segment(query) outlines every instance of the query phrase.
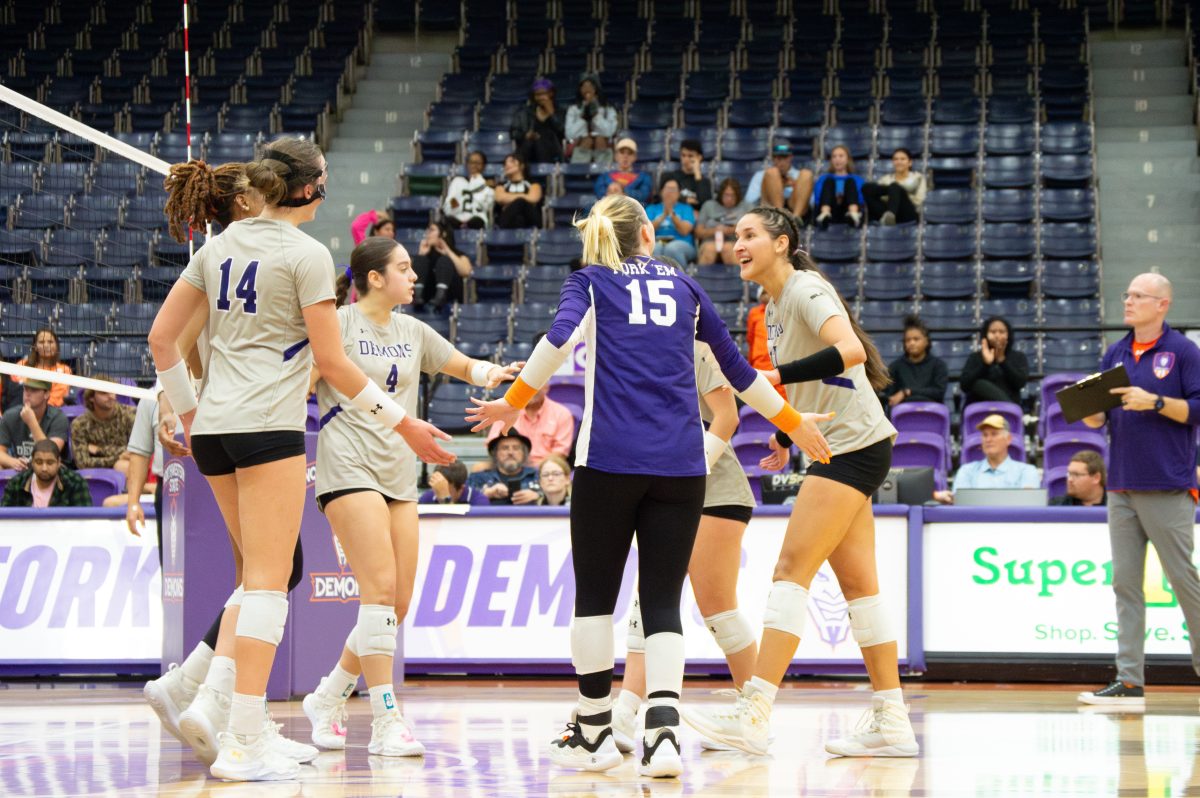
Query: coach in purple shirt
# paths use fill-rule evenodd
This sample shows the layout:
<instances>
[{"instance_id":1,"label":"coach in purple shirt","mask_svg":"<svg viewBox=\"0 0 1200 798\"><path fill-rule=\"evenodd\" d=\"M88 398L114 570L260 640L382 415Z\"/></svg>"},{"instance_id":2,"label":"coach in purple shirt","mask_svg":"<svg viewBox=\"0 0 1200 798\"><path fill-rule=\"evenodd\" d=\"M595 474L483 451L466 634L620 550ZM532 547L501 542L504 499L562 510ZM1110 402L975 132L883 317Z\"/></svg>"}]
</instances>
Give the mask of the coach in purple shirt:
<instances>
[{"instance_id":1,"label":"coach in purple shirt","mask_svg":"<svg viewBox=\"0 0 1200 798\"><path fill-rule=\"evenodd\" d=\"M1196 471L1196 427L1200 422L1200 348L1164 322L1172 300L1172 283L1161 274L1149 273L1136 276L1123 295L1124 324L1133 330L1107 350L1102 362L1103 370L1123 364L1130 377L1130 387L1113 389L1121 396L1122 406L1084 419L1094 429L1109 424L1108 514L1118 626L1117 679L1101 690L1079 694L1080 701L1090 704L1144 705L1145 602L1143 584L1147 541L1153 543L1189 629L1200 630L1200 580L1192 560L1197 493ZM1200 675L1200 634L1190 634L1193 667Z\"/></svg>"}]
</instances>

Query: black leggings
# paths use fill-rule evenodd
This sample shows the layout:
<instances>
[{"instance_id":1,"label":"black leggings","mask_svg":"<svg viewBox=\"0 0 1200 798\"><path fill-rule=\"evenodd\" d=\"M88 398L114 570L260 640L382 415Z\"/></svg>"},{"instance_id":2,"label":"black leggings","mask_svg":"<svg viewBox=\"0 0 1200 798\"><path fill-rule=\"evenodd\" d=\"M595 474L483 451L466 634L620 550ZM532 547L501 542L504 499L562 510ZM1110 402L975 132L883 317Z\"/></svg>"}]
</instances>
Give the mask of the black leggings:
<instances>
[{"instance_id":1,"label":"black leggings","mask_svg":"<svg viewBox=\"0 0 1200 798\"><path fill-rule=\"evenodd\" d=\"M874 183L865 183L862 192L868 208L868 215L871 220L879 220L885 212L890 211L894 214L896 222L903 223L916 221L918 217L917 212L907 191L900 185L896 183L885 185Z\"/></svg>"},{"instance_id":2,"label":"black leggings","mask_svg":"<svg viewBox=\"0 0 1200 798\"><path fill-rule=\"evenodd\" d=\"M831 218L834 223L844 223L847 219L847 215L850 205L859 205L859 197L853 181L847 178L844 184L845 194L837 194L836 180L831 178L824 181L821 191L816 203L818 209L827 206L831 208Z\"/></svg>"},{"instance_id":3,"label":"black leggings","mask_svg":"<svg viewBox=\"0 0 1200 798\"><path fill-rule=\"evenodd\" d=\"M444 300L462 302L464 295L464 281L458 274L450 258L434 251L424 255L412 255L412 266L417 276L415 291L417 299L422 302L432 302L439 286L444 286L447 293Z\"/></svg>"},{"instance_id":4,"label":"black leggings","mask_svg":"<svg viewBox=\"0 0 1200 798\"><path fill-rule=\"evenodd\" d=\"M624 569L636 530L639 550L639 597L645 637L666 631L682 634L680 615L681 595L703 506L706 478L617 474L580 466L573 476L570 530L576 586L575 615L581 617L612 615L619 595Z\"/></svg>"},{"instance_id":5,"label":"black leggings","mask_svg":"<svg viewBox=\"0 0 1200 798\"><path fill-rule=\"evenodd\" d=\"M497 220L497 227L504 229L512 229L536 227L541 227L541 214L538 206L524 199L518 198L505 205L501 211Z\"/></svg>"},{"instance_id":6,"label":"black leggings","mask_svg":"<svg viewBox=\"0 0 1200 798\"><path fill-rule=\"evenodd\" d=\"M289 593L299 584L302 578L304 569L302 544L298 535L293 556L293 566L287 589ZM215 651L220 626L224 611L224 606L218 613L203 640L209 647Z\"/></svg>"}]
</instances>

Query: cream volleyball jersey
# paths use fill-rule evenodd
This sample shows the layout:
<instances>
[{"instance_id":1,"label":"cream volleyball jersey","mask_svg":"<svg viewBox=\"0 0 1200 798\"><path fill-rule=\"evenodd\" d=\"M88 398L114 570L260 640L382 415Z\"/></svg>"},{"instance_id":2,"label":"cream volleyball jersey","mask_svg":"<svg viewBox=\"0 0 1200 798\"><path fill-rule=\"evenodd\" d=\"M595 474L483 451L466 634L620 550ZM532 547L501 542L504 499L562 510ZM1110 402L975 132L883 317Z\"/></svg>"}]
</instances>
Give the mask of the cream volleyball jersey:
<instances>
[{"instance_id":1,"label":"cream volleyball jersey","mask_svg":"<svg viewBox=\"0 0 1200 798\"><path fill-rule=\"evenodd\" d=\"M834 455L853 452L896 434L867 378L864 365L855 365L836 377L786 385L789 403L801 412L835 412L835 418L819 425ZM833 315L848 318L847 312L832 285L815 271L796 271L788 279L778 300L768 301L765 313L769 354L775 366L809 356L828 347L818 335L821 328Z\"/></svg>"},{"instance_id":2,"label":"cream volleyball jersey","mask_svg":"<svg viewBox=\"0 0 1200 798\"><path fill-rule=\"evenodd\" d=\"M706 480L704 507L735 506L755 507L757 503L745 473L731 445L727 443L724 451L712 468ZM712 413L703 399L705 395L720 388L731 387L712 359L711 351L707 345L697 341L695 348L695 372L702 419L707 423L712 422Z\"/></svg>"},{"instance_id":3,"label":"cream volleyball jersey","mask_svg":"<svg viewBox=\"0 0 1200 798\"><path fill-rule=\"evenodd\" d=\"M192 434L219 434L306 429L306 395L312 359L301 309L334 298L334 263L327 248L289 223L259 217L236 222L197 251L180 278L207 294L209 306L207 364Z\"/></svg>"},{"instance_id":4,"label":"cream volleyball jersey","mask_svg":"<svg viewBox=\"0 0 1200 798\"><path fill-rule=\"evenodd\" d=\"M417 501L417 456L399 435L351 404L348 399L322 379L317 385L317 396L321 414L315 489L318 496L332 491L360 488L376 490L393 499ZM414 318L393 312L385 325L376 325L352 303L337 310L346 355L376 384L410 415L416 415L420 374L440 372L455 351L453 346L428 325Z\"/></svg>"}]
</instances>

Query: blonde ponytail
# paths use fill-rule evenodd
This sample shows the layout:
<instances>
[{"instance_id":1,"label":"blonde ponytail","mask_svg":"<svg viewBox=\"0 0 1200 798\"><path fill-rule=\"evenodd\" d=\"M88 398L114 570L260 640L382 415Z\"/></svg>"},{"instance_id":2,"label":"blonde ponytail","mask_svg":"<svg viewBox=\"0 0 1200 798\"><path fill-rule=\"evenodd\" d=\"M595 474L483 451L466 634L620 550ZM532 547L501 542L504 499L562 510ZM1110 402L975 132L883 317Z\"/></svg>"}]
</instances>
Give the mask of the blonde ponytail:
<instances>
[{"instance_id":1,"label":"blonde ponytail","mask_svg":"<svg viewBox=\"0 0 1200 798\"><path fill-rule=\"evenodd\" d=\"M612 195L602 199L594 205L586 218L574 220L574 225L579 230L583 244L583 262L587 265L600 265L616 270L625 259L637 254L641 226L649 222L640 203L623 195Z\"/></svg>"}]
</instances>

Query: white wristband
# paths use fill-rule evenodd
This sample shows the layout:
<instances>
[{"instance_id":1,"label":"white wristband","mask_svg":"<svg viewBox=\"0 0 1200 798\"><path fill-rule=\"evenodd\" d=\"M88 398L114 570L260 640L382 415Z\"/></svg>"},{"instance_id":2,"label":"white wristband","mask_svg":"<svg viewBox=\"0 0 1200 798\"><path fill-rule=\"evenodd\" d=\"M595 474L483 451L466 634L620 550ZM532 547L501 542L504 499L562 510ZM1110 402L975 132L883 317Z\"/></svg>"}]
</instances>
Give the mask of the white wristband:
<instances>
[{"instance_id":1,"label":"white wristband","mask_svg":"<svg viewBox=\"0 0 1200 798\"><path fill-rule=\"evenodd\" d=\"M157 375L163 391L166 395L176 415L181 416L196 409L198 402L191 378L185 362L181 360L165 371L158 371Z\"/></svg>"},{"instance_id":2,"label":"white wristband","mask_svg":"<svg viewBox=\"0 0 1200 798\"><path fill-rule=\"evenodd\" d=\"M484 387L488 384L489 380L488 376L495 364L487 361L477 360L473 362L469 372L469 382L474 386Z\"/></svg>"},{"instance_id":3,"label":"white wristband","mask_svg":"<svg viewBox=\"0 0 1200 798\"><path fill-rule=\"evenodd\" d=\"M707 467L710 474L719 459L726 450L727 442L710 431L705 431L704 438L704 449Z\"/></svg>"},{"instance_id":4,"label":"white wristband","mask_svg":"<svg viewBox=\"0 0 1200 798\"><path fill-rule=\"evenodd\" d=\"M367 413L384 426L391 429L400 423L406 417L407 413L400 405L396 403L373 381L368 380L364 388L350 400L354 407Z\"/></svg>"}]
</instances>

